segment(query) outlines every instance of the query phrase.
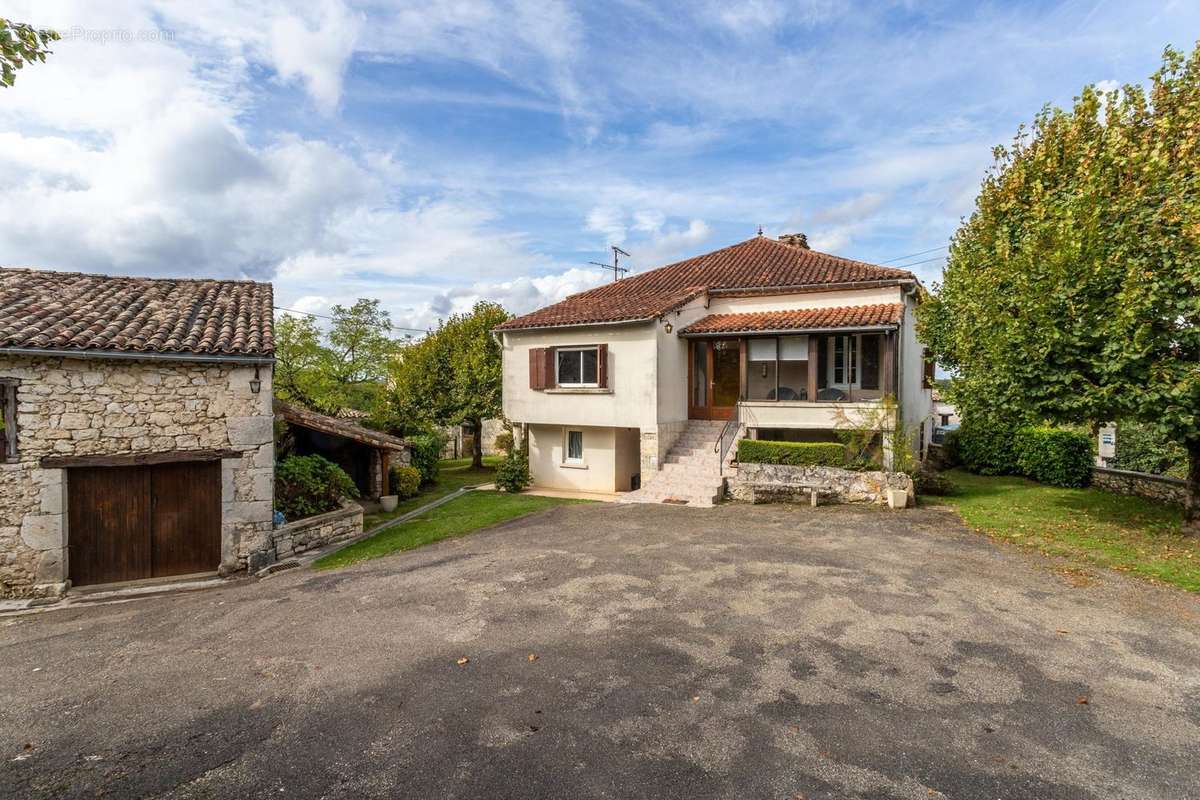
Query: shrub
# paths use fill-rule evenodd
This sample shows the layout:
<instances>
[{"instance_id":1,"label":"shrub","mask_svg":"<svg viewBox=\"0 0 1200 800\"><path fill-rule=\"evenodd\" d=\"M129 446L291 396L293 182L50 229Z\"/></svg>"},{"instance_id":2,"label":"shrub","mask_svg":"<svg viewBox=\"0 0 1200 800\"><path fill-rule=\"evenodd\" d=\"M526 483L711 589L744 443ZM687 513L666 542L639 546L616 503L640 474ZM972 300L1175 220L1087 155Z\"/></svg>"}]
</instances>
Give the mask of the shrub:
<instances>
[{"instance_id":1,"label":"shrub","mask_svg":"<svg viewBox=\"0 0 1200 800\"><path fill-rule=\"evenodd\" d=\"M521 450L517 449L512 451L501 461L496 470L494 481L497 486L508 493L517 493L531 484L531 478L527 456Z\"/></svg>"},{"instance_id":2,"label":"shrub","mask_svg":"<svg viewBox=\"0 0 1200 800\"><path fill-rule=\"evenodd\" d=\"M843 467L846 462L846 447L839 443L800 443L745 439L738 441L737 452L738 463L780 464L798 466L815 465L837 467Z\"/></svg>"},{"instance_id":3,"label":"shrub","mask_svg":"<svg viewBox=\"0 0 1200 800\"><path fill-rule=\"evenodd\" d=\"M919 495L938 496L950 496L957 493L957 487L941 472L923 465L920 469L916 470L912 476L915 493Z\"/></svg>"},{"instance_id":4,"label":"shrub","mask_svg":"<svg viewBox=\"0 0 1200 800\"><path fill-rule=\"evenodd\" d=\"M947 432L944 436L942 444L942 465L947 468L951 468L962 464L962 458L960 450L959 430L955 429Z\"/></svg>"},{"instance_id":5,"label":"shrub","mask_svg":"<svg viewBox=\"0 0 1200 800\"><path fill-rule=\"evenodd\" d=\"M392 468L390 478L392 493L402 499L413 497L418 493L421 482L421 474L414 466L400 465Z\"/></svg>"},{"instance_id":6,"label":"shrub","mask_svg":"<svg viewBox=\"0 0 1200 800\"><path fill-rule=\"evenodd\" d=\"M496 435L494 442L494 447L498 450L507 453L511 452L514 446L514 437L512 431L506 431Z\"/></svg>"},{"instance_id":7,"label":"shrub","mask_svg":"<svg viewBox=\"0 0 1200 800\"><path fill-rule=\"evenodd\" d=\"M275 475L275 506L290 521L338 509L344 498L358 498L359 492L349 475L339 466L319 455L290 456L277 465Z\"/></svg>"},{"instance_id":8,"label":"shrub","mask_svg":"<svg viewBox=\"0 0 1200 800\"><path fill-rule=\"evenodd\" d=\"M1116 457L1112 464L1113 468L1148 473L1186 477L1188 459L1186 449L1178 442L1174 441L1149 424L1133 422L1119 422L1117 428Z\"/></svg>"},{"instance_id":9,"label":"shrub","mask_svg":"<svg viewBox=\"0 0 1200 800\"><path fill-rule=\"evenodd\" d=\"M964 420L956 438L958 454L964 467L969 471L984 475L1018 474L1016 443L1016 425L1002 420L991 420L979 417L971 417Z\"/></svg>"},{"instance_id":10,"label":"shrub","mask_svg":"<svg viewBox=\"0 0 1200 800\"><path fill-rule=\"evenodd\" d=\"M412 444L411 464L419 473L423 485L435 482L438 476L440 459L445 443L444 437L440 434L431 432L408 436L407 440Z\"/></svg>"},{"instance_id":11,"label":"shrub","mask_svg":"<svg viewBox=\"0 0 1200 800\"><path fill-rule=\"evenodd\" d=\"M1090 436L1082 432L1050 428L1022 428L1016 435L1017 465L1021 473L1041 483L1063 487L1081 487L1087 485L1090 480L1093 459Z\"/></svg>"}]
</instances>

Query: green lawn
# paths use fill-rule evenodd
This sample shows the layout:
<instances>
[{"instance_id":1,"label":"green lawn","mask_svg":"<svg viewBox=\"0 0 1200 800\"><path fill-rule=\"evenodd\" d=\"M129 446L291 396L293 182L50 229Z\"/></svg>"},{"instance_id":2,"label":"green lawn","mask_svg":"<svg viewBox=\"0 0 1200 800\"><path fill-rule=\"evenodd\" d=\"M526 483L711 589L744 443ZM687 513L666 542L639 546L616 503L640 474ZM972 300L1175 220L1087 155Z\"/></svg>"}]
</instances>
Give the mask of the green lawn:
<instances>
[{"instance_id":1,"label":"green lawn","mask_svg":"<svg viewBox=\"0 0 1200 800\"><path fill-rule=\"evenodd\" d=\"M1103 566L1174 585L1193 592L1200 592L1200 539L1180 535L1182 511L1179 507L1093 489L1064 489L1046 486L1018 477L984 477L956 470L945 473L960 491L958 495L940 499L954 506L968 525L995 538L1082 563Z\"/></svg>"},{"instance_id":2,"label":"green lawn","mask_svg":"<svg viewBox=\"0 0 1200 800\"><path fill-rule=\"evenodd\" d=\"M481 491L468 493L411 520L387 529L369 538L318 559L313 565L316 569L328 569L342 567L361 561L411 549L443 539L460 536L512 519L555 506L587 501L569 500L520 494L514 495L491 491Z\"/></svg>"},{"instance_id":3,"label":"green lawn","mask_svg":"<svg viewBox=\"0 0 1200 800\"><path fill-rule=\"evenodd\" d=\"M400 502L393 512L380 512L364 515L364 531L369 530L382 523L406 513L466 486L487 484L494 480L495 467L501 460L502 456L484 456L484 468L478 470L472 469L470 458L440 461L440 470L438 480L431 485L422 488L417 495Z\"/></svg>"}]
</instances>

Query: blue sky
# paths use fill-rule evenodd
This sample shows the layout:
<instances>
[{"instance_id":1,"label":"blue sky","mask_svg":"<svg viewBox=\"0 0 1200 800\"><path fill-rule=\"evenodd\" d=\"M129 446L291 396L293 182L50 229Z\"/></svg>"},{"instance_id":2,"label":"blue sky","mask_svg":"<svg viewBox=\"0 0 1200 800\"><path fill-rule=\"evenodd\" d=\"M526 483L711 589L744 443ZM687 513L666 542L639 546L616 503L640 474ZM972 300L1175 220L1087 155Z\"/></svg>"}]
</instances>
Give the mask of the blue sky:
<instances>
[{"instance_id":1,"label":"blue sky","mask_svg":"<svg viewBox=\"0 0 1200 800\"><path fill-rule=\"evenodd\" d=\"M359 297L380 297L399 325L421 328L486 296L520 313L606 279L586 262L605 259L609 243L628 249L634 269L646 269L749 238L761 224L769 235L803 230L815 248L867 261L909 264L929 283L937 279L946 242L971 204L994 145L1005 142L1046 102L1065 104L1086 84L1141 82L1153 71L1166 44L1189 50L1200 36L1200 4L1195 2L931 3L754 0L686 3L457 0L445 3L323 2L39 2L0 2L0 15L58 28L65 35L48 62L21 72L14 88L0 92L0 167L7 180L0 206L0 264L121 274L238 277L274 280L278 304L317 313Z\"/></svg>"}]
</instances>

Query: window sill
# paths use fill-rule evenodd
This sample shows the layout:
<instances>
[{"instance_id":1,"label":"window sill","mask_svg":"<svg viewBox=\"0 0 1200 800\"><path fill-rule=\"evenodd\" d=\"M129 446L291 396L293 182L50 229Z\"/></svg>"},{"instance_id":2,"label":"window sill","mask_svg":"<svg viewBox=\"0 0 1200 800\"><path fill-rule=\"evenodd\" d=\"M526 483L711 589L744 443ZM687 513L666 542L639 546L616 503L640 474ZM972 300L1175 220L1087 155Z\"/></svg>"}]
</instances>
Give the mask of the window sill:
<instances>
[{"instance_id":1,"label":"window sill","mask_svg":"<svg viewBox=\"0 0 1200 800\"><path fill-rule=\"evenodd\" d=\"M579 463L581 464L569 463L564 462L559 464L560 468L571 469L587 470L588 466L585 464Z\"/></svg>"},{"instance_id":2,"label":"window sill","mask_svg":"<svg viewBox=\"0 0 1200 800\"><path fill-rule=\"evenodd\" d=\"M546 394L612 394L613 390L610 388L584 387L557 387L544 390Z\"/></svg>"}]
</instances>

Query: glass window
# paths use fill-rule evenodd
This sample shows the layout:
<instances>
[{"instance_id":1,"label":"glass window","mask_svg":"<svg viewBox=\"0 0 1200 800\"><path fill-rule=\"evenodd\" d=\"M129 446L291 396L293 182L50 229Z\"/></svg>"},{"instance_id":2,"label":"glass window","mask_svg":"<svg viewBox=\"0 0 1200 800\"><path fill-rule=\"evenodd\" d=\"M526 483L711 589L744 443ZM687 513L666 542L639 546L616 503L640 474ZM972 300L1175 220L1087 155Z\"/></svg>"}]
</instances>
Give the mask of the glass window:
<instances>
[{"instance_id":1,"label":"glass window","mask_svg":"<svg viewBox=\"0 0 1200 800\"><path fill-rule=\"evenodd\" d=\"M567 430L566 453L565 459L567 463L583 463L583 433L579 430Z\"/></svg>"},{"instance_id":2,"label":"glass window","mask_svg":"<svg viewBox=\"0 0 1200 800\"><path fill-rule=\"evenodd\" d=\"M776 349L777 340L772 338L749 339L749 360L753 362L762 361L774 361L776 358Z\"/></svg>"},{"instance_id":3,"label":"glass window","mask_svg":"<svg viewBox=\"0 0 1200 800\"><path fill-rule=\"evenodd\" d=\"M843 384L845 381L845 337L838 336L834 338L833 375L833 384Z\"/></svg>"},{"instance_id":4,"label":"glass window","mask_svg":"<svg viewBox=\"0 0 1200 800\"><path fill-rule=\"evenodd\" d=\"M808 335L782 337L780 340L780 360L785 361L807 361L808 357Z\"/></svg>"},{"instance_id":5,"label":"glass window","mask_svg":"<svg viewBox=\"0 0 1200 800\"><path fill-rule=\"evenodd\" d=\"M594 347L557 350L557 362L556 383L560 386L598 386L598 348Z\"/></svg>"}]
</instances>

